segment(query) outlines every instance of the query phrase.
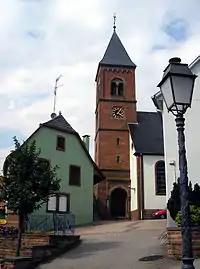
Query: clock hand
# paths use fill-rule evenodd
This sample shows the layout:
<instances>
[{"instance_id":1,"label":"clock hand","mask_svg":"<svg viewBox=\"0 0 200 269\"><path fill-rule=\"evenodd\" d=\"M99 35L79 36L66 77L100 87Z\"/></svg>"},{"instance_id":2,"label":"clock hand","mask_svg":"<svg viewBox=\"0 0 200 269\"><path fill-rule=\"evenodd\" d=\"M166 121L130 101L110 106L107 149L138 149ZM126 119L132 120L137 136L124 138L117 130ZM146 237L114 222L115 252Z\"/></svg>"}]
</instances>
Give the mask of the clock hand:
<instances>
[{"instance_id":1,"label":"clock hand","mask_svg":"<svg viewBox=\"0 0 200 269\"><path fill-rule=\"evenodd\" d=\"M122 115L123 114L123 110L122 107L119 111L119 114Z\"/></svg>"}]
</instances>

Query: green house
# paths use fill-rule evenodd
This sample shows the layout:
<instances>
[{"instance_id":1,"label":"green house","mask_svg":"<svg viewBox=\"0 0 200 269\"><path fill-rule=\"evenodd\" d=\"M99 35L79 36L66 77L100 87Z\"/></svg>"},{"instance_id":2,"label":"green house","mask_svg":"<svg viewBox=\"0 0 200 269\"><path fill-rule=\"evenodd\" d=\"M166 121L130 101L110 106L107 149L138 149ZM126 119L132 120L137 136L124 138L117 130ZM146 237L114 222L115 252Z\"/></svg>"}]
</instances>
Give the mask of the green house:
<instances>
[{"instance_id":1,"label":"green house","mask_svg":"<svg viewBox=\"0 0 200 269\"><path fill-rule=\"evenodd\" d=\"M48 203L43 205L41 209L31 214L32 222L39 218L41 221L47 219L55 213L67 216L70 218L75 217L75 222L76 226L88 224L93 222L93 186L105 178L94 162L89 153L89 136L84 136L82 140L79 135L64 118L60 112L58 116L52 114L52 119L40 125L38 129L28 138L26 142L36 141L36 146L41 149L41 158L45 158L50 162L52 166L58 165L57 175L61 180L61 187L59 192L49 198ZM45 221L42 222L45 226Z\"/></svg>"}]
</instances>

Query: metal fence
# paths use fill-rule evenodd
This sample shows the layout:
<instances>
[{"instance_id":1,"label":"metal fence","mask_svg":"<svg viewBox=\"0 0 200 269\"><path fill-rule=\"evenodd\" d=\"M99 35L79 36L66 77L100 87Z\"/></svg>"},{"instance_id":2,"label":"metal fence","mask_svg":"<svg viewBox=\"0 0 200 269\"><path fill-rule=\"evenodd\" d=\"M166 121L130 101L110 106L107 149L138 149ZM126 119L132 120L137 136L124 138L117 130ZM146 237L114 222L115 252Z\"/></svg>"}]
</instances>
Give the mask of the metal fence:
<instances>
[{"instance_id":1,"label":"metal fence","mask_svg":"<svg viewBox=\"0 0 200 269\"><path fill-rule=\"evenodd\" d=\"M51 213L53 214L43 215L36 215L34 214L29 216L27 220L25 225L27 233L28 232L32 232L36 231L45 232L51 232L54 234L74 234L75 230L75 215L71 214L63 214Z\"/></svg>"}]
</instances>

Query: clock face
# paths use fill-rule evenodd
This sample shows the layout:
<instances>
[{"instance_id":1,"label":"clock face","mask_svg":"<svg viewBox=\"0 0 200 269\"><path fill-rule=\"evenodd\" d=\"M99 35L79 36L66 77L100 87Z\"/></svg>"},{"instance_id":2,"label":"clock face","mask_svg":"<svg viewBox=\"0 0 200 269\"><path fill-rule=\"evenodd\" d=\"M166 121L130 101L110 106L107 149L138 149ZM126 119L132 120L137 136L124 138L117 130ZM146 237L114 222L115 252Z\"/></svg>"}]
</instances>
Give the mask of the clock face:
<instances>
[{"instance_id":1,"label":"clock face","mask_svg":"<svg viewBox=\"0 0 200 269\"><path fill-rule=\"evenodd\" d=\"M118 119L124 118L124 108L122 107L113 107L112 113L113 117L113 118Z\"/></svg>"}]
</instances>

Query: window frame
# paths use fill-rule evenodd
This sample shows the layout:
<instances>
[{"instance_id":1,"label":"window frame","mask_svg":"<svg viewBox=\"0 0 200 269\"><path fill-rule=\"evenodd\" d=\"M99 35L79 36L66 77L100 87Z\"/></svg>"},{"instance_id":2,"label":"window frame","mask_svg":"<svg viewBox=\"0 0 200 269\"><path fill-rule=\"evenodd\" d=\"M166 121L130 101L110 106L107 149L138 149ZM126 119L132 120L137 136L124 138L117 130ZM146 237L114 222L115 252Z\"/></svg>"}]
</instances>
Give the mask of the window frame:
<instances>
[{"instance_id":1,"label":"window frame","mask_svg":"<svg viewBox=\"0 0 200 269\"><path fill-rule=\"evenodd\" d=\"M63 151L65 151L65 145L66 141L65 137L61 135L57 135L56 144L56 150ZM58 139L61 138L64 140L64 147L62 148L63 147L58 147Z\"/></svg>"},{"instance_id":2,"label":"window frame","mask_svg":"<svg viewBox=\"0 0 200 269\"><path fill-rule=\"evenodd\" d=\"M69 186L80 187L81 185L81 166L72 164L69 166L69 178L68 182ZM79 183L77 184L73 184L71 180L70 181L71 177L71 171L72 167L75 167L79 169Z\"/></svg>"},{"instance_id":3,"label":"window frame","mask_svg":"<svg viewBox=\"0 0 200 269\"><path fill-rule=\"evenodd\" d=\"M56 213L63 214L70 213L70 194L68 193L61 192L57 192L55 193L51 193L48 197L46 204L46 212L49 213ZM54 210L49 210L48 207L49 196L56 196L56 209ZM65 196L66 198L67 205L66 206L66 211L60 211L59 208L59 199L61 196Z\"/></svg>"},{"instance_id":4,"label":"window frame","mask_svg":"<svg viewBox=\"0 0 200 269\"><path fill-rule=\"evenodd\" d=\"M154 167L155 173L155 194L158 196L166 196L166 179L165 166L165 162L164 160L160 160L156 162ZM157 183L161 180L158 177L158 165L162 163L163 164L163 168L162 166L163 171L162 172L164 171L164 180L165 190L160 190L159 188L159 184L161 183Z\"/></svg>"}]
</instances>

